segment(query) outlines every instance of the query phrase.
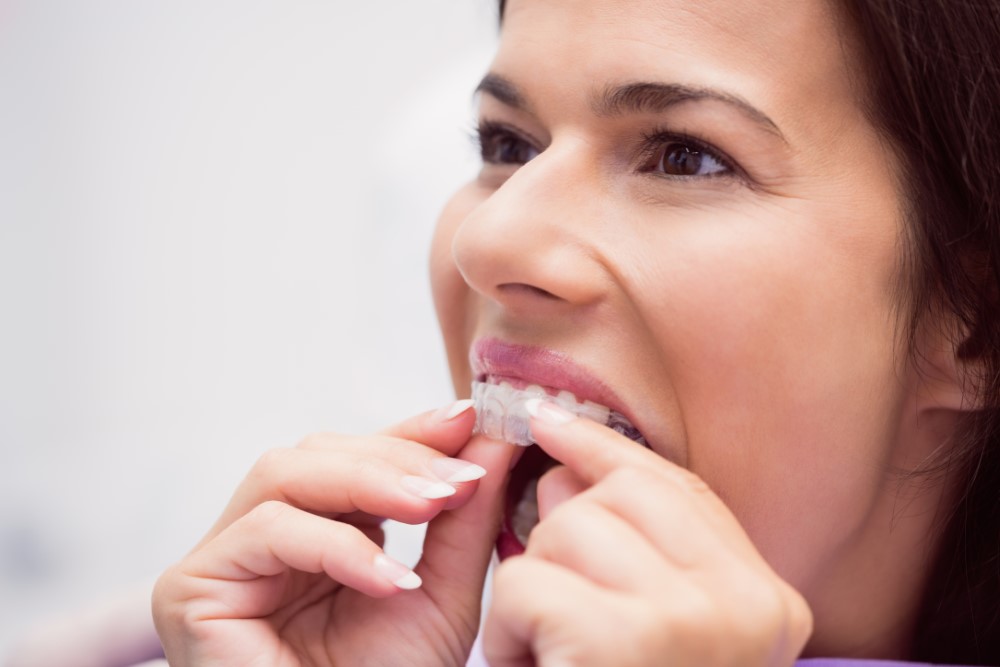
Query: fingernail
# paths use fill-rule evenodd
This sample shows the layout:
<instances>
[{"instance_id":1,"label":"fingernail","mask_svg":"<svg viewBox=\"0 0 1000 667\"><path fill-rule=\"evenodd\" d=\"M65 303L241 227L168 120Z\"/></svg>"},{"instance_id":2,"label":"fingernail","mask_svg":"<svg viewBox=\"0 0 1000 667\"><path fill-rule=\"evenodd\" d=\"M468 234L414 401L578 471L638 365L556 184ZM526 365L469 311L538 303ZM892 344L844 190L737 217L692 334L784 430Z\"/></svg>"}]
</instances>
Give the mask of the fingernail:
<instances>
[{"instance_id":1,"label":"fingernail","mask_svg":"<svg viewBox=\"0 0 1000 667\"><path fill-rule=\"evenodd\" d=\"M409 568L383 554L378 554L374 560L374 566L377 572L382 576L388 579L397 587L404 590L412 590L420 587L422 583L421 578Z\"/></svg>"},{"instance_id":2,"label":"fingernail","mask_svg":"<svg viewBox=\"0 0 1000 667\"><path fill-rule=\"evenodd\" d=\"M439 499L449 497L456 493L456 489L447 483L418 476L404 476L401 481L402 486L408 491L424 499Z\"/></svg>"},{"instance_id":3,"label":"fingernail","mask_svg":"<svg viewBox=\"0 0 1000 667\"><path fill-rule=\"evenodd\" d=\"M525 408L530 415L544 422L554 425L563 425L577 418L574 414L551 402L536 397L525 402Z\"/></svg>"},{"instance_id":4,"label":"fingernail","mask_svg":"<svg viewBox=\"0 0 1000 667\"><path fill-rule=\"evenodd\" d=\"M482 467L478 465L458 459L445 457L434 459L430 465L432 472L438 477L448 483L462 483L480 479L486 475L487 471Z\"/></svg>"},{"instance_id":5,"label":"fingernail","mask_svg":"<svg viewBox=\"0 0 1000 667\"><path fill-rule=\"evenodd\" d=\"M435 413L434 417L436 421L445 422L456 418L464 413L474 406L474 402L470 399L463 399L457 401L450 405L441 408Z\"/></svg>"}]
</instances>

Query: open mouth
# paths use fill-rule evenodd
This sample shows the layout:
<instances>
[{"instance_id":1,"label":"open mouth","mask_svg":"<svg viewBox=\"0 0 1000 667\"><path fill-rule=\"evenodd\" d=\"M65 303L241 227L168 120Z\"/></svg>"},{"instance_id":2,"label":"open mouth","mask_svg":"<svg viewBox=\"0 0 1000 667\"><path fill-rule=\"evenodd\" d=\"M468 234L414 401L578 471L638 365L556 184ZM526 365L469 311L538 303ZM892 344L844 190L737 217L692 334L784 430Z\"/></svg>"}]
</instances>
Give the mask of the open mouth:
<instances>
[{"instance_id":1,"label":"open mouth","mask_svg":"<svg viewBox=\"0 0 1000 667\"><path fill-rule=\"evenodd\" d=\"M648 446L644 437L626 417L617 411L590 401L581 401L569 391L529 384L515 379L483 375L473 383L473 394L477 415L476 431L527 448L512 470L506 493L503 518L497 542L497 551L501 559L524 552L530 533L539 520L537 489L539 478L559 463L531 441L529 424L530 418L524 405L531 398L545 398L578 415L606 425L643 446Z\"/></svg>"}]
</instances>

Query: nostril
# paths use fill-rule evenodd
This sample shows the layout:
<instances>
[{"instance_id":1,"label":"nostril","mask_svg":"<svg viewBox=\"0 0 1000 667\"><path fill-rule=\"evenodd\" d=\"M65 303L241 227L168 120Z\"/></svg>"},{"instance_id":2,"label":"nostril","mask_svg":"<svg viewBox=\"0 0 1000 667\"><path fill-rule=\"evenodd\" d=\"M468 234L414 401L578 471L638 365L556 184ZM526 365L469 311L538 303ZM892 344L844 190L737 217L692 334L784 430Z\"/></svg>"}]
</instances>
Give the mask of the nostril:
<instances>
[{"instance_id":1,"label":"nostril","mask_svg":"<svg viewBox=\"0 0 1000 667\"><path fill-rule=\"evenodd\" d=\"M562 300L558 296L548 291L532 285L521 283L505 283L497 286L498 291L506 295L513 296L521 295L538 296L555 300Z\"/></svg>"}]
</instances>

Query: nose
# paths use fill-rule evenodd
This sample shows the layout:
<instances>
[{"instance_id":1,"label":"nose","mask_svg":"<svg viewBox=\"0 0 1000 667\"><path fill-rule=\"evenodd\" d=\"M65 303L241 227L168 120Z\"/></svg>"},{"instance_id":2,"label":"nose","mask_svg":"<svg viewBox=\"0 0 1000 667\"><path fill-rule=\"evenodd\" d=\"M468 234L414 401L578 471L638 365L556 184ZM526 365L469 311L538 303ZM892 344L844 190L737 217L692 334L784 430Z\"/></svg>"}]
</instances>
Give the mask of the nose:
<instances>
[{"instance_id":1,"label":"nose","mask_svg":"<svg viewBox=\"0 0 1000 667\"><path fill-rule=\"evenodd\" d=\"M453 237L452 253L457 268L469 286L514 315L555 315L554 310L590 305L602 300L609 278L603 266L595 232L599 226L600 206L595 206L596 174L588 172L585 160L574 159L572 149L557 155L551 147L532 161L522 166L500 187L465 218Z\"/></svg>"}]
</instances>

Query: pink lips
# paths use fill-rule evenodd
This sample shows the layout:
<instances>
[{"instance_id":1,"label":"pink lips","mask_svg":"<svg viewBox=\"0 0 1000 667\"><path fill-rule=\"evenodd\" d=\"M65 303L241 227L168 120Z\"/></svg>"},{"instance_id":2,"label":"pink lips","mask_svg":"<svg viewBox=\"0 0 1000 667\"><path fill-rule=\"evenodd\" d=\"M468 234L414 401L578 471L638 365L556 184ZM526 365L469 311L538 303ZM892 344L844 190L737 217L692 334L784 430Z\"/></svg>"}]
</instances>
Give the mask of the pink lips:
<instances>
[{"instance_id":1,"label":"pink lips","mask_svg":"<svg viewBox=\"0 0 1000 667\"><path fill-rule=\"evenodd\" d=\"M488 377L507 379L517 386L535 384L554 389L571 391L580 401L589 400L613 409L632 419L621 400L614 391L590 372L575 362L567 355L541 347L513 344L494 338L483 338L475 341L470 352L470 362L475 380L483 381Z\"/></svg>"},{"instance_id":2,"label":"pink lips","mask_svg":"<svg viewBox=\"0 0 1000 667\"><path fill-rule=\"evenodd\" d=\"M613 390L591 373L564 354L545 348L510 343L494 338L483 338L475 341L470 352L470 362L475 381L483 381L487 379L510 381L516 388L531 384L540 385L550 390L567 390L573 393L579 401L590 400L620 412L631 420L620 399ZM506 492L506 501L502 523L496 542L497 553L501 560L524 552L525 548L514 532L512 524L516 503L523 493L525 481L523 475L519 478L515 471Z\"/></svg>"}]
</instances>

